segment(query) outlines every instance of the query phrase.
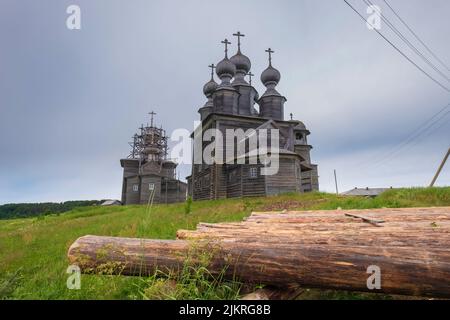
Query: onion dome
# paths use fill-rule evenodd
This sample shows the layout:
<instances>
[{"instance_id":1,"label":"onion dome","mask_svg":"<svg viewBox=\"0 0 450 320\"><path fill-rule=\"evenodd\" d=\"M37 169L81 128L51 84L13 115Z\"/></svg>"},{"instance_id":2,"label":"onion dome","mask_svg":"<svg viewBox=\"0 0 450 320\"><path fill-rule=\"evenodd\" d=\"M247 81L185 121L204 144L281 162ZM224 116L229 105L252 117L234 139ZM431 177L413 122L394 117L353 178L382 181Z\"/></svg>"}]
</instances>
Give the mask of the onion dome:
<instances>
[{"instance_id":1,"label":"onion dome","mask_svg":"<svg viewBox=\"0 0 450 320\"><path fill-rule=\"evenodd\" d=\"M235 35L238 39L238 50L236 54L230 59L233 64L235 65L236 69L235 80L233 81L233 85L248 85L247 80L246 82L245 77L251 69L251 63L250 59L241 52L241 45L240 38L246 36L238 31L237 33L233 34L234 37Z\"/></svg>"},{"instance_id":2,"label":"onion dome","mask_svg":"<svg viewBox=\"0 0 450 320\"><path fill-rule=\"evenodd\" d=\"M274 51L273 52L270 48L265 51L269 53L269 66L261 75L261 80L267 89L258 102L260 107L260 116L264 118L268 118L276 120L284 120L284 103L286 102L286 98L281 95L275 88L279 82L281 78L280 72L272 66L271 59L271 55Z\"/></svg>"},{"instance_id":3,"label":"onion dome","mask_svg":"<svg viewBox=\"0 0 450 320\"><path fill-rule=\"evenodd\" d=\"M220 87L226 87L230 86L230 82L233 77L235 76L236 72L236 66L228 58L228 45L232 43L227 40L226 38L225 40L221 42L225 45L225 56L223 60L219 62L217 66L216 71L217 76L221 79L222 83L221 81Z\"/></svg>"},{"instance_id":4,"label":"onion dome","mask_svg":"<svg viewBox=\"0 0 450 320\"><path fill-rule=\"evenodd\" d=\"M251 63L250 59L246 56L242 54L240 50L238 50L237 54L230 58L230 61L235 65L237 73L241 73L245 75L250 71L251 67Z\"/></svg>"},{"instance_id":5,"label":"onion dome","mask_svg":"<svg viewBox=\"0 0 450 320\"><path fill-rule=\"evenodd\" d=\"M263 84L267 87L267 86L272 84L276 86L279 82L281 78L281 75L279 71L271 66L270 64L269 66L266 70L265 69L261 75L261 80Z\"/></svg>"},{"instance_id":6,"label":"onion dome","mask_svg":"<svg viewBox=\"0 0 450 320\"><path fill-rule=\"evenodd\" d=\"M203 88L203 92L207 98L208 97L211 96L216 90L218 87L218 85L213 79L211 80L205 84Z\"/></svg>"},{"instance_id":7,"label":"onion dome","mask_svg":"<svg viewBox=\"0 0 450 320\"><path fill-rule=\"evenodd\" d=\"M218 84L215 82L214 77L214 69L217 67L213 64L212 64L208 67L211 68L211 77L210 81L205 84L203 88L203 92L207 98L211 97L218 87Z\"/></svg>"},{"instance_id":8,"label":"onion dome","mask_svg":"<svg viewBox=\"0 0 450 320\"><path fill-rule=\"evenodd\" d=\"M272 58L271 54L275 52L273 50L269 48L269 49L265 51L269 53L269 65L267 69L262 72L261 76L261 80L264 85L267 89L265 93L264 92L263 97L265 96L272 95L281 96L277 91L275 88L278 84L280 82L281 76L280 72L272 66Z\"/></svg>"},{"instance_id":9,"label":"onion dome","mask_svg":"<svg viewBox=\"0 0 450 320\"><path fill-rule=\"evenodd\" d=\"M222 80L224 79L222 78L229 78L229 79L233 78L236 73L236 66L227 58L229 57L225 57L222 61L219 62L216 69L216 73L218 77Z\"/></svg>"},{"instance_id":10,"label":"onion dome","mask_svg":"<svg viewBox=\"0 0 450 320\"><path fill-rule=\"evenodd\" d=\"M236 71L235 78L232 84L235 85L244 85L248 86L249 85L247 81L246 82L245 77L250 70L251 66L251 63L249 58L244 55L239 51L237 51L239 52L230 59L232 63L236 66Z\"/></svg>"}]
</instances>

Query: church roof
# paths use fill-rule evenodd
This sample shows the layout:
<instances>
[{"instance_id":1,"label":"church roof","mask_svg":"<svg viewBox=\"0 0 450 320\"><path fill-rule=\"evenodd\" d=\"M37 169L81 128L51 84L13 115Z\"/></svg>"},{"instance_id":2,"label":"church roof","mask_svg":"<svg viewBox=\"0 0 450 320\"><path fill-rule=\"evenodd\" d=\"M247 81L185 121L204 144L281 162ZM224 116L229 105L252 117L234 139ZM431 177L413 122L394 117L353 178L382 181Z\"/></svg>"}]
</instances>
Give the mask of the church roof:
<instances>
[{"instance_id":1,"label":"church roof","mask_svg":"<svg viewBox=\"0 0 450 320\"><path fill-rule=\"evenodd\" d=\"M280 128L275 122L273 119L270 119L264 123L258 127L257 126L256 130L265 129L280 129Z\"/></svg>"},{"instance_id":2,"label":"church roof","mask_svg":"<svg viewBox=\"0 0 450 320\"><path fill-rule=\"evenodd\" d=\"M273 150L272 152L272 148L268 147L265 151L261 151L261 149L249 151L249 152L243 155L234 158L233 160L237 160L238 159L256 157L261 155L270 154L274 154L278 153L280 155L286 155L297 156L303 161L307 160L305 159L299 154L283 148L279 148L278 150Z\"/></svg>"},{"instance_id":3,"label":"church roof","mask_svg":"<svg viewBox=\"0 0 450 320\"><path fill-rule=\"evenodd\" d=\"M292 129L297 130L307 130L305 124L302 122L298 121L298 124Z\"/></svg>"},{"instance_id":4,"label":"church roof","mask_svg":"<svg viewBox=\"0 0 450 320\"><path fill-rule=\"evenodd\" d=\"M100 206L113 206L122 205L122 203L118 200L106 200L100 204L102 205Z\"/></svg>"}]
</instances>

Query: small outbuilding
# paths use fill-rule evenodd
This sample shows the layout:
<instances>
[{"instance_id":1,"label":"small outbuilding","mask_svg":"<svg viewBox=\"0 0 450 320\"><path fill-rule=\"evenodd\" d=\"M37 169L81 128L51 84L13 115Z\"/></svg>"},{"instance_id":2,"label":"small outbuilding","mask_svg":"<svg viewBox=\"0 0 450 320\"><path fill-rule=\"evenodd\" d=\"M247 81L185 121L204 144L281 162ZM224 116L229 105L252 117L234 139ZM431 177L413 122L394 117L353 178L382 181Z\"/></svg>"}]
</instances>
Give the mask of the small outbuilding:
<instances>
[{"instance_id":1,"label":"small outbuilding","mask_svg":"<svg viewBox=\"0 0 450 320\"><path fill-rule=\"evenodd\" d=\"M119 206L123 204L118 200L106 200L100 204L102 205L100 206Z\"/></svg>"},{"instance_id":2,"label":"small outbuilding","mask_svg":"<svg viewBox=\"0 0 450 320\"><path fill-rule=\"evenodd\" d=\"M368 188L355 188L351 190L341 193L341 195L348 196L353 196L372 197L376 197L388 190L392 189L392 187L390 188L370 188L366 187Z\"/></svg>"}]
</instances>

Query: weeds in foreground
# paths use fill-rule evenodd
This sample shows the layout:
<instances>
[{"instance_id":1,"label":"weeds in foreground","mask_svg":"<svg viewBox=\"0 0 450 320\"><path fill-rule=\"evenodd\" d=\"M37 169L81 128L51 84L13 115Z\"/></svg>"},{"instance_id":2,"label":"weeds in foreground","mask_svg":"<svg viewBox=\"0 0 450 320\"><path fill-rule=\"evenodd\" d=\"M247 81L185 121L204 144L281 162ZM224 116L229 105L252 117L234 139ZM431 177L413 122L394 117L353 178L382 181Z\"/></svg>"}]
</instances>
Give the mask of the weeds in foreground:
<instances>
[{"instance_id":1,"label":"weeds in foreground","mask_svg":"<svg viewBox=\"0 0 450 320\"><path fill-rule=\"evenodd\" d=\"M224 279L225 269L216 276L211 273L206 267L186 267L179 273L165 273L158 271L149 278L144 280L146 288L141 293L143 299L148 300L238 300L242 284L236 281L228 281Z\"/></svg>"},{"instance_id":2,"label":"weeds in foreground","mask_svg":"<svg viewBox=\"0 0 450 320\"><path fill-rule=\"evenodd\" d=\"M2 300L6 299L14 292L20 281L21 275L21 269L18 269L17 271L12 274L9 274L2 279L0 277L0 300Z\"/></svg>"},{"instance_id":3,"label":"weeds in foreground","mask_svg":"<svg viewBox=\"0 0 450 320\"><path fill-rule=\"evenodd\" d=\"M192 211L192 204L193 200L191 196L189 196L185 202L185 214L190 214Z\"/></svg>"},{"instance_id":4,"label":"weeds in foreground","mask_svg":"<svg viewBox=\"0 0 450 320\"><path fill-rule=\"evenodd\" d=\"M170 271L166 272L158 270L151 276L147 279L143 279L145 288L141 292L142 298L146 300L238 300L242 287L242 283L225 279L225 275L228 267L224 266L218 274L214 274L208 269L217 250L214 249L210 250L199 249L195 244L184 261L183 266L179 272Z\"/></svg>"}]
</instances>

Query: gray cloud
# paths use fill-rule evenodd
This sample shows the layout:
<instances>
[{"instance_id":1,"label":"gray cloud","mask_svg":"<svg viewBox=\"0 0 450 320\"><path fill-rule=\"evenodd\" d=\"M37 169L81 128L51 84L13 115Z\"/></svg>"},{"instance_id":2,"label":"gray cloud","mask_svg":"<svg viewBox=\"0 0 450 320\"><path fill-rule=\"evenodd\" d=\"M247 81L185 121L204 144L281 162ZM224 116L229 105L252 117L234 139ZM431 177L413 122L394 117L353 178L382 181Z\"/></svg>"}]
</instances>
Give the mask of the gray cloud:
<instances>
[{"instance_id":1,"label":"gray cloud","mask_svg":"<svg viewBox=\"0 0 450 320\"><path fill-rule=\"evenodd\" d=\"M449 95L415 69L373 32L341 1L199 1L133 1L133 5L123 1L75 1L82 8L82 31L70 31L65 28L66 8L72 1L24 1L4 0L0 5L0 151L0 203L10 202L105 198L120 198L121 170L118 160L128 154L127 142L138 126L147 120L147 112L154 109L158 114L157 119L169 132L177 128L190 128L198 117L197 110L205 101L201 88L208 79L208 64L218 62L223 56L221 40L238 30L244 31L243 50L252 60L254 73L258 76L268 63L264 50L269 46L275 49L274 63L283 75L278 89L287 97L286 114L292 113L306 124L312 133L309 141L314 145L313 158L319 165L322 190L333 191L332 169L338 169L342 190L358 186L414 186L428 183L449 144L450 127L448 123L392 159L379 165L374 161L404 139L417 126L450 101ZM448 62L450 23L446 15L450 8L448 1L434 0L432 8L427 1L390 0L414 29ZM450 170L444 170L439 184L450 184ZM180 175L188 175L189 167L183 166ZM258 91L262 92L263 87L256 78ZM395 40L385 27L383 31Z\"/></svg>"}]
</instances>

